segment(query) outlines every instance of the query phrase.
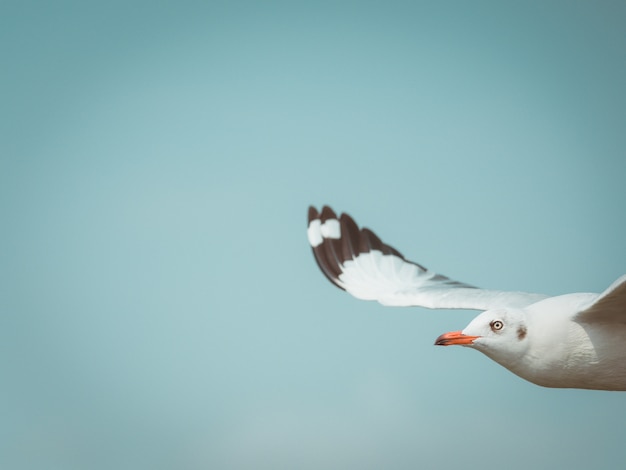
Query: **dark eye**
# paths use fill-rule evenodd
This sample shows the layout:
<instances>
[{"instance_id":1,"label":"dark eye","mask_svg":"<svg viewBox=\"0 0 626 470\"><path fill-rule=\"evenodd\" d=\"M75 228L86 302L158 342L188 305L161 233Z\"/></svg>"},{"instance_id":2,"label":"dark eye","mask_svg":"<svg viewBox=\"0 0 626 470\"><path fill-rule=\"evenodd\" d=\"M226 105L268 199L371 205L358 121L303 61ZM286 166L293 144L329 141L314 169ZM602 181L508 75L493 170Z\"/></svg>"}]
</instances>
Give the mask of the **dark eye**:
<instances>
[{"instance_id":1,"label":"dark eye","mask_svg":"<svg viewBox=\"0 0 626 470\"><path fill-rule=\"evenodd\" d=\"M502 321L498 320L493 320L490 324L491 329L494 331L498 331L502 329L504 325Z\"/></svg>"}]
</instances>

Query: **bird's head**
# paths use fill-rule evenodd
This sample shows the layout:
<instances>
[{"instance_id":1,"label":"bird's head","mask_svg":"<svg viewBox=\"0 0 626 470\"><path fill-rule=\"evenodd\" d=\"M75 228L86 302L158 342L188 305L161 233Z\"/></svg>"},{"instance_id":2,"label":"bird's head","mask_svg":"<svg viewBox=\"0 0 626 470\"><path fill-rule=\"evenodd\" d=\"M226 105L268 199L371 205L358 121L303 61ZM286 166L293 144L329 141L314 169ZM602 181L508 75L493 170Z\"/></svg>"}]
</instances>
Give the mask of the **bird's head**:
<instances>
[{"instance_id":1,"label":"bird's head","mask_svg":"<svg viewBox=\"0 0 626 470\"><path fill-rule=\"evenodd\" d=\"M523 311L512 309L496 309L483 312L470 322L464 330L441 334L436 340L435 345L447 346L452 345L459 345L471 347L480 351L506 367L510 367L522 357L528 347L528 328L526 316Z\"/></svg>"}]
</instances>

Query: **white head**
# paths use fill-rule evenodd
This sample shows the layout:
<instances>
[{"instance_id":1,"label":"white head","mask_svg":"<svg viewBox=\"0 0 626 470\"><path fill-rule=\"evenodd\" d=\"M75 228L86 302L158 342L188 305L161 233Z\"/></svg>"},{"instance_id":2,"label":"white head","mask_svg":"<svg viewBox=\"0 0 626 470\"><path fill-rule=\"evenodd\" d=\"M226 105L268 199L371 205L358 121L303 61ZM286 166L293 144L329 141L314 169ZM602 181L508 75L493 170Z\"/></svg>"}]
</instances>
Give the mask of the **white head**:
<instances>
[{"instance_id":1,"label":"white head","mask_svg":"<svg viewBox=\"0 0 626 470\"><path fill-rule=\"evenodd\" d=\"M434 345L460 345L469 347L479 350L497 362L508 368L513 368L520 362L529 347L528 334L528 327L526 314L522 310L508 309L495 309L486 311L477 316L463 331L456 331L443 334L437 338Z\"/></svg>"}]
</instances>

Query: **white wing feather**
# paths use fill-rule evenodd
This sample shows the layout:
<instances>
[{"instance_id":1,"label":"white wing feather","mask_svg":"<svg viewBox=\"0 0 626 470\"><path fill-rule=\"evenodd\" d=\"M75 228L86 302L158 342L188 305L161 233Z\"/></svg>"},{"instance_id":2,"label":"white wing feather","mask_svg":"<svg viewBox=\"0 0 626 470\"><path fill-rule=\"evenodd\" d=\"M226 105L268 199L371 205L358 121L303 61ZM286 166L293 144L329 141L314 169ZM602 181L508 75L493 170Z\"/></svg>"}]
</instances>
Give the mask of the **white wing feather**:
<instances>
[{"instance_id":1,"label":"white wing feather","mask_svg":"<svg viewBox=\"0 0 626 470\"><path fill-rule=\"evenodd\" d=\"M603 292L597 296L593 302L575 316L577 321L588 323L626 323L626 275L622 275Z\"/></svg>"}]
</instances>

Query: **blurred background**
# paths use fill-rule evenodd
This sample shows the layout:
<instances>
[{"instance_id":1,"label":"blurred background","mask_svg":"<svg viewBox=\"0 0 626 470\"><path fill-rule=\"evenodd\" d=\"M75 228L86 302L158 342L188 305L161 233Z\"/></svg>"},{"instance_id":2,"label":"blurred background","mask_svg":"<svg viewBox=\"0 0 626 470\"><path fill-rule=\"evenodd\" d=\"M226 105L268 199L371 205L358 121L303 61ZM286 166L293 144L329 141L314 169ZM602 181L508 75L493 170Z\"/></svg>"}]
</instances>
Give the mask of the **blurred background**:
<instances>
[{"instance_id":1,"label":"blurred background","mask_svg":"<svg viewBox=\"0 0 626 470\"><path fill-rule=\"evenodd\" d=\"M357 300L332 286L317 269L306 239L307 206L329 204L372 229L409 258L452 278L484 287L558 294L581 291L600 292L626 270L626 184L626 6L620 1L543 1L161 2L4 1L0 6L0 133L0 466L9 469L400 469L457 466L486 469L609 468L623 464L626 393L544 389L523 381L473 350L432 346L439 333L463 328L478 312L390 308Z\"/></svg>"}]
</instances>

